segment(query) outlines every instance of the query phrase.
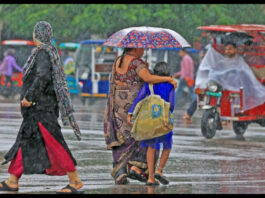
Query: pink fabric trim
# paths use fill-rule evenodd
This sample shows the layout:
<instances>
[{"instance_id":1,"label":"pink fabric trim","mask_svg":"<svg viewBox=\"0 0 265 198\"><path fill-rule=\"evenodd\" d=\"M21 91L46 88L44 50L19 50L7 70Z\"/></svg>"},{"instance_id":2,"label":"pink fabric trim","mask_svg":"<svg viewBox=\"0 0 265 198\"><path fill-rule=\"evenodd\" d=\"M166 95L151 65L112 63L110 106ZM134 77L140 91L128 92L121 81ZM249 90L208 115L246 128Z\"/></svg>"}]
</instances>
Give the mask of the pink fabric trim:
<instances>
[{"instance_id":1,"label":"pink fabric trim","mask_svg":"<svg viewBox=\"0 0 265 198\"><path fill-rule=\"evenodd\" d=\"M62 146L48 131L39 121L38 125L39 123L40 130L44 139L45 145L51 165L51 168L47 169L46 170L46 174L53 175L66 175L66 172L72 172L76 170L75 166L72 159Z\"/></svg>"},{"instance_id":2,"label":"pink fabric trim","mask_svg":"<svg viewBox=\"0 0 265 198\"><path fill-rule=\"evenodd\" d=\"M22 154L21 149L20 147L16 156L11 162L10 167L9 165L8 171L9 173L14 175L19 179L22 175L23 171L23 167Z\"/></svg>"},{"instance_id":3,"label":"pink fabric trim","mask_svg":"<svg viewBox=\"0 0 265 198\"><path fill-rule=\"evenodd\" d=\"M72 172L76 170L75 166L70 156L69 155L62 146L48 131L39 121L38 125L39 123L40 130L44 139L45 145L51 165L51 168L47 169L46 170L46 174L51 175L66 175L66 172ZM22 154L21 148L19 148L18 152L15 158L12 160L8 170L9 173L14 175L19 179L22 175L23 171L23 167Z\"/></svg>"}]
</instances>

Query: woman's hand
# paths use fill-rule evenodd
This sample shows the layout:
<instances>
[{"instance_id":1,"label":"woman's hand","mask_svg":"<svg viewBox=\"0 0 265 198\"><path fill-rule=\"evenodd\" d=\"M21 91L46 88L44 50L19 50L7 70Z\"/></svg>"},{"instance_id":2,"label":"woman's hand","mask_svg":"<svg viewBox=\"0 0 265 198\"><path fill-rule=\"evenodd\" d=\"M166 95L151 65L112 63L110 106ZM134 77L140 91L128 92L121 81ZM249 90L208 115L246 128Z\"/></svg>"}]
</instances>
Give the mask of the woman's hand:
<instances>
[{"instance_id":1,"label":"woman's hand","mask_svg":"<svg viewBox=\"0 0 265 198\"><path fill-rule=\"evenodd\" d=\"M170 77L169 83L171 83L174 87L175 90L177 87L177 82L178 81L174 80L174 78Z\"/></svg>"},{"instance_id":2,"label":"woman's hand","mask_svg":"<svg viewBox=\"0 0 265 198\"><path fill-rule=\"evenodd\" d=\"M26 98L22 98L24 99L21 101L22 106L25 107L30 107L32 104L32 102L27 101Z\"/></svg>"},{"instance_id":3,"label":"woman's hand","mask_svg":"<svg viewBox=\"0 0 265 198\"><path fill-rule=\"evenodd\" d=\"M128 124L132 127L133 125L132 121L131 123L132 114L128 114L127 119Z\"/></svg>"}]
</instances>

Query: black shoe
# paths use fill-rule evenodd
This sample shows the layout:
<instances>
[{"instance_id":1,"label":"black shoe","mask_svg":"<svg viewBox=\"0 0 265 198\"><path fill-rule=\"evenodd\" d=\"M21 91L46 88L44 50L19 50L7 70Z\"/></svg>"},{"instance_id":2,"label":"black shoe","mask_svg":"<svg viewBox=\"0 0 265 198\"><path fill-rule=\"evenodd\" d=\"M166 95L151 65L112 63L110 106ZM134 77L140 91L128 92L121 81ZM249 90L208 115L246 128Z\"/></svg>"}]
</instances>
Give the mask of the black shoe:
<instances>
[{"instance_id":1,"label":"black shoe","mask_svg":"<svg viewBox=\"0 0 265 198\"><path fill-rule=\"evenodd\" d=\"M154 175L156 179L157 179L164 185L168 185L169 183L169 182L166 178L166 177L157 173L154 174L156 175Z\"/></svg>"}]
</instances>

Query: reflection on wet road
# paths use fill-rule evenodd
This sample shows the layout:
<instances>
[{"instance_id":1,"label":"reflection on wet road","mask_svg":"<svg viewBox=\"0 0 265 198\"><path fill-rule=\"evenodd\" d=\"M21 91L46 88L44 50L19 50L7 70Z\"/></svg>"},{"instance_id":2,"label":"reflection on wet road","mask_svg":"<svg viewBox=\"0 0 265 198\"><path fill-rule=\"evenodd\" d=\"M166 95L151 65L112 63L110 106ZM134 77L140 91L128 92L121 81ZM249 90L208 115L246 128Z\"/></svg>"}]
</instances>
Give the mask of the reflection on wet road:
<instances>
[{"instance_id":1,"label":"reflection on wet road","mask_svg":"<svg viewBox=\"0 0 265 198\"><path fill-rule=\"evenodd\" d=\"M165 176L170 180L169 186L148 187L144 184L134 180L130 180L130 184L116 186L110 174L112 167L112 158L111 151L106 150L103 133L103 114L106 100L101 99L88 106L76 105L76 114L83 138L81 142L77 141L71 129L63 127L62 131L70 148L78 163L78 169L80 176L84 183L84 189L86 194L110 194L114 193L137 194L151 193L172 194L179 194L226 193L246 193L250 194L261 193L265 193L265 129L255 124L250 125L244 137L236 137L230 123L225 127L223 131L218 131L215 137L209 140L204 138L201 134L200 129L200 112L196 112L195 116L191 124L187 124L181 119L184 114L184 110L178 108L175 112L175 124L173 140L173 147L168 162L164 171ZM0 102L0 161L3 161L3 157L14 142L22 120L18 103L6 103ZM53 193L66 185L68 181L68 176L23 175L20 181L20 189L19 193ZM8 177L7 169L9 164L0 167L0 182Z\"/></svg>"}]
</instances>

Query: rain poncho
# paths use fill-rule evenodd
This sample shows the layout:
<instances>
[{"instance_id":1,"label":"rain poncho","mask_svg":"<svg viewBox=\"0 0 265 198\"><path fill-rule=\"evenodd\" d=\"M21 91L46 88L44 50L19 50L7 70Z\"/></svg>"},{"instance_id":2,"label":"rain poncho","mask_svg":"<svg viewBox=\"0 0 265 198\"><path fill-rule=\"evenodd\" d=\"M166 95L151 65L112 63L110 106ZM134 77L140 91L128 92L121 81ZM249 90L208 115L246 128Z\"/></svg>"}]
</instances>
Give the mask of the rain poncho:
<instances>
[{"instance_id":1,"label":"rain poncho","mask_svg":"<svg viewBox=\"0 0 265 198\"><path fill-rule=\"evenodd\" d=\"M262 104L265 102L265 87L259 82L250 68L243 58L237 55L233 58L229 58L224 56L216 51L211 47L207 52L199 67L195 84L195 88L207 88L207 81L212 80L223 86L223 90L238 91L243 87L243 109L246 110L253 108Z\"/></svg>"}]
</instances>

